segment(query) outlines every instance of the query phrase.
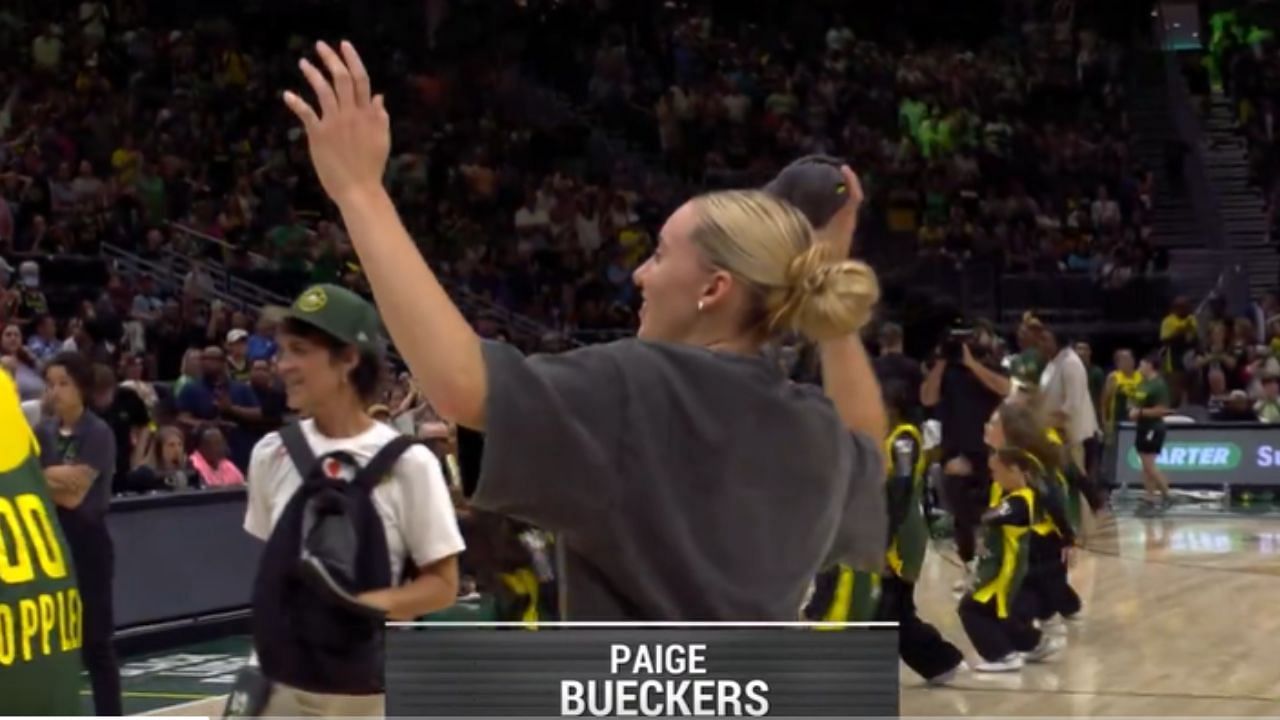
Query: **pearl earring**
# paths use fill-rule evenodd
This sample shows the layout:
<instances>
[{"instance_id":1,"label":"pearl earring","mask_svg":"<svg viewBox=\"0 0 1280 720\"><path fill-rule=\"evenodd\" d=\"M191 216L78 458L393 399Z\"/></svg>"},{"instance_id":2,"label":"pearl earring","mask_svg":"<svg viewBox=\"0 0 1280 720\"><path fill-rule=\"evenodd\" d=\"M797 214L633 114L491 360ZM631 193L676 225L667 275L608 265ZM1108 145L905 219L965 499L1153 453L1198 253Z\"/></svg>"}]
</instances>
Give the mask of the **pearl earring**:
<instances>
[{"instance_id":1,"label":"pearl earring","mask_svg":"<svg viewBox=\"0 0 1280 720\"><path fill-rule=\"evenodd\" d=\"M704 302L703 300L699 300L697 304L697 308L698 312L702 312L704 308Z\"/></svg>"}]
</instances>

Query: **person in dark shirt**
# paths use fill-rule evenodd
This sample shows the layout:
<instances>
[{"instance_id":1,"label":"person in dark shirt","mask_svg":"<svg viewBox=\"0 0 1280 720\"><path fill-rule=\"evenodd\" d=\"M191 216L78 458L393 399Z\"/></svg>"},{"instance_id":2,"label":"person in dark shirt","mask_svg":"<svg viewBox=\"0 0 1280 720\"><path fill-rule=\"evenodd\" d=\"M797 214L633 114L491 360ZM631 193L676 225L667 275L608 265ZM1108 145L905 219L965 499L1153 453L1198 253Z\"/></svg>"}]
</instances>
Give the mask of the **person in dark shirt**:
<instances>
[{"instance_id":1,"label":"person in dark shirt","mask_svg":"<svg viewBox=\"0 0 1280 720\"><path fill-rule=\"evenodd\" d=\"M279 429L284 423L285 418L289 411L286 394L280 386L272 372L271 361L264 359L252 361L250 368L249 387L257 401L260 412L260 421L253 426L253 432L256 437L255 442L267 433Z\"/></svg>"},{"instance_id":2,"label":"person in dark shirt","mask_svg":"<svg viewBox=\"0 0 1280 720\"><path fill-rule=\"evenodd\" d=\"M886 323L879 332L880 354L873 362L877 378L883 387L893 384L900 386L907 392L908 403L904 408L903 421L915 424L923 420L921 407L919 401L923 375L920 364L903 353L904 337L902 327L894 323Z\"/></svg>"},{"instance_id":3,"label":"person in dark shirt","mask_svg":"<svg viewBox=\"0 0 1280 720\"><path fill-rule=\"evenodd\" d=\"M161 307L159 320L147 327L147 347L156 351L156 377L175 378L182 374L182 357L190 347L187 343L187 336L182 326L181 312L176 301L170 299Z\"/></svg>"},{"instance_id":4,"label":"person in dark shirt","mask_svg":"<svg viewBox=\"0 0 1280 720\"><path fill-rule=\"evenodd\" d=\"M855 570L879 570L883 565L888 526L880 443L887 423L877 381L859 337L880 291L871 268L848 258L863 192L854 174L842 167L843 186L826 186L843 199L837 217L818 235L798 209L762 191L713 193L690 200L666 221L654 253L633 276L642 299L638 338L527 359L511 346L483 342L449 298L400 221L382 180L390 144L388 119L380 99L371 99L368 76L353 47L343 42L342 57L322 42L316 46L337 87L305 59L301 65L323 105L322 118L294 92L283 97L306 128L311 161L328 195L338 204L389 331L433 407L445 418L486 434L473 507L514 517L560 535L563 616L570 620L794 620L817 570L841 561ZM820 344L825 391L791 382L762 355L765 343L792 329Z\"/></svg>"},{"instance_id":5,"label":"person in dark shirt","mask_svg":"<svg viewBox=\"0 0 1280 720\"><path fill-rule=\"evenodd\" d=\"M920 400L924 408L931 408L942 426L941 450L944 475L944 493L954 517L957 552L972 576L979 519L985 505L989 482L986 445L983 440L983 427L990 415L1011 390L1011 383L995 363L992 348L994 337L984 331L977 331L968 339L959 343L959 361L950 360L940 352L935 358L921 386Z\"/></svg>"},{"instance_id":6,"label":"person in dark shirt","mask_svg":"<svg viewBox=\"0 0 1280 720\"><path fill-rule=\"evenodd\" d=\"M117 386L115 374L106 365L94 365L93 370L94 393L92 405L94 412L106 422L113 432L116 449L116 466L111 481L112 490L117 493L124 487L129 472L134 464L135 452L141 438L151 422L150 414L145 404L134 390Z\"/></svg>"},{"instance_id":7,"label":"person in dark shirt","mask_svg":"<svg viewBox=\"0 0 1280 720\"><path fill-rule=\"evenodd\" d=\"M232 380L227 373L225 356L221 348L212 345L204 350L201 357L202 377L185 385L178 395L176 402L179 422L189 434L208 424L217 424L227 432L231 459L239 468L246 468L253 445L253 428L262 418L257 398L248 385Z\"/></svg>"},{"instance_id":8,"label":"person in dark shirt","mask_svg":"<svg viewBox=\"0 0 1280 720\"><path fill-rule=\"evenodd\" d=\"M61 353L46 365L47 400L52 414L38 425L36 433L40 448L42 465L58 511L59 520L70 546L83 603L83 633L82 658L92 686L95 715L120 717L123 713L118 661L112 643L114 628L112 587L114 571L114 549L105 521L110 502L112 476L116 469L116 444L111 428L86 405L93 391L93 369L78 352Z\"/></svg>"}]
</instances>

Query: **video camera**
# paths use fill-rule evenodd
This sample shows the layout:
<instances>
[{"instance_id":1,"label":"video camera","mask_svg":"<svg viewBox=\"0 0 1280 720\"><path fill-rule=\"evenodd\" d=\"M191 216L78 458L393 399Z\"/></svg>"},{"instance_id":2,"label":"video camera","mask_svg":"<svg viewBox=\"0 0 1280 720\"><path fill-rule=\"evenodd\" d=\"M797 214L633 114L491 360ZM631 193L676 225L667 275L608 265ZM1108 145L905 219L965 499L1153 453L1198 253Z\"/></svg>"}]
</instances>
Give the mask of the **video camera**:
<instances>
[{"instance_id":1,"label":"video camera","mask_svg":"<svg viewBox=\"0 0 1280 720\"><path fill-rule=\"evenodd\" d=\"M952 321L944 332L940 345L940 358L949 363L956 363L961 361L963 357L963 346L972 342L976 334L973 324L958 316Z\"/></svg>"}]
</instances>

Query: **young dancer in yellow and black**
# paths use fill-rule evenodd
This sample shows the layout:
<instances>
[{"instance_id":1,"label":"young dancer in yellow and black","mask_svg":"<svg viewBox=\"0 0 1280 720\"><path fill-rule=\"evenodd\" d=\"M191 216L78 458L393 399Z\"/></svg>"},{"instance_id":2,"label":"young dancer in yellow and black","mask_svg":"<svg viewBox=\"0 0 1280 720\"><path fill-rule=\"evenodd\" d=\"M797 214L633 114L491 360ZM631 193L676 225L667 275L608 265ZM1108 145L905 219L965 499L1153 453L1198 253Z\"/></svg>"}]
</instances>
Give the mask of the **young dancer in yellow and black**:
<instances>
[{"instance_id":1,"label":"young dancer in yellow and black","mask_svg":"<svg viewBox=\"0 0 1280 720\"><path fill-rule=\"evenodd\" d=\"M892 429L885 445L885 456L889 470L887 490L890 519L890 532L887 567L881 582L881 595L877 620L899 622L899 646L901 658L913 670L932 684L943 684L949 681L965 666L962 653L931 625L920 618L915 605L914 590L926 553L929 537L922 504L926 469L923 440L919 429L909 422L910 392L900 382L885 385L883 390Z\"/></svg>"},{"instance_id":2,"label":"young dancer in yellow and black","mask_svg":"<svg viewBox=\"0 0 1280 720\"><path fill-rule=\"evenodd\" d=\"M1021 669L1026 661L1039 661L1056 651L1061 646L1013 613L1013 605L1029 568L1031 527L1037 520L1037 496L1031 485L1031 479L1038 471L1037 461L1022 448L1001 448L990 455L989 464L998 492L992 492L993 502L981 518L984 534L983 553L979 560L975 587L961 599L958 611L966 632L983 661L973 667L978 672L1009 672Z\"/></svg>"},{"instance_id":3,"label":"young dancer in yellow and black","mask_svg":"<svg viewBox=\"0 0 1280 720\"><path fill-rule=\"evenodd\" d=\"M1034 462L1037 471L1030 480L1043 511L1031 528L1029 556L1030 568L1015 601L1014 613L1023 622L1041 621L1041 629L1059 634L1063 626L1056 616L1068 619L1077 617L1081 609L1081 600L1068 583L1068 560L1076 541L1075 530L1079 525L1079 493L1068 479L1068 473L1080 473L1079 469L1068 457L1060 437L1055 430L1042 428L1037 421L1038 413L1034 395L1018 394L1003 411L995 414L985 429L986 440L993 447L1011 447L1023 449Z\"/></svg>"}]
</instances>

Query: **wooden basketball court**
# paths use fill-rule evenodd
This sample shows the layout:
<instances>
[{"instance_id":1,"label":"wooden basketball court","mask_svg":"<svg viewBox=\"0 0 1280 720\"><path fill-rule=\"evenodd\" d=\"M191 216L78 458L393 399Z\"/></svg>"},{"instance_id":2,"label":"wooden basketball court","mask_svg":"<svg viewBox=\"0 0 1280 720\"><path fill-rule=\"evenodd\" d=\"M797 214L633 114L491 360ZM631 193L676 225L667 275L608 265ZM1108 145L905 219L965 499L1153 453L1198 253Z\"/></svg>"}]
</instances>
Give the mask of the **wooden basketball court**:
<instances>
[{"instance_id":1,"label":"wooden basketball court","mask_svg":"<svg viewBox=\"0 0 1280 720\"><path fill-rule=\"evenodd\" d=\"M1070 626L1067 649L1044 665L1029 665L1019 673L989 676L967 673L949 688L928 688L904 665L902 669L902 714L910 716L1273 716L1280 705L1280 672L1274 658L1274 638L1280 635L1280 613L1271 606L1280 600L1280 517L1177 517L1157 519L1109 518L1098 523L1072 574L1072 582L1085 602L1085 620ZM961 574L957 559L940 545L931 551L916 598L922 615L971 658L975 657L959 623L951 587ZM147 714L220 716L224 702L223 688L205 683L209 696L178 702L148 702ZM229 648L193 649L193 653L223 651ZM149 685L129 689L145 694ZM207 664L219 662L214 656L205 655Z\"/></svg>"},{"instance_id":2,"label":"wooden basketball court","mask_svg":"<svg viewBox=\"0 0 1280 720\"><path fill-rule=\"evenodd\" d=\"M1105 519L1099 523L1071 576L1085 604L1084 620L1069 626L1067 649L1044 665L1029 665L1019 673L986 676L968 672L948 688L928 688L912 671L902 667L902 715L919 716L1273 716L1280 705L1280 672L1275 661L1275 638L1280 632L1280 614L1272 607L1280 596L1280 519L1242 516L1213 518ZM916 599L922 615L971 658L975 656L956 615L952 584L962 576L958 560L942 551L931 552Z\"/></svg>"}]
</instances>

